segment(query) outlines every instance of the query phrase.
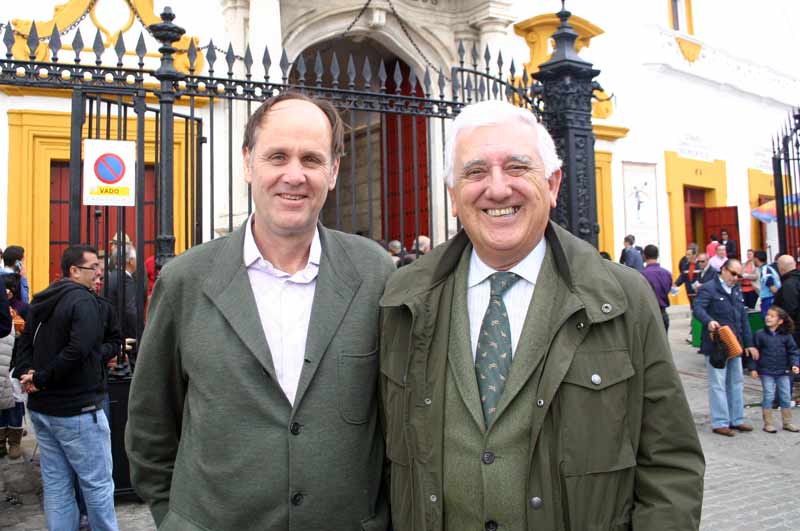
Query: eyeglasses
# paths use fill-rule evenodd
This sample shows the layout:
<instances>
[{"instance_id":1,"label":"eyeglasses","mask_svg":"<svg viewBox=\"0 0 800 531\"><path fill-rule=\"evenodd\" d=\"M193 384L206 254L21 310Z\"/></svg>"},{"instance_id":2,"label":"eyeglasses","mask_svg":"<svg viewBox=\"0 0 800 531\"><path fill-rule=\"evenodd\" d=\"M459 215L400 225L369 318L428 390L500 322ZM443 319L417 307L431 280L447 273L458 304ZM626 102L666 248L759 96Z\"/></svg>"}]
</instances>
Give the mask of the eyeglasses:
<instances>
[{"instance_id":1,"label":"eyeglasses","mask_svg":"<svg viewBox=\"0 0 800 531\"><path fill-rule=\"evenodd\" d=\"M88 267L76 265L74 267L84 270L88 270L96 272L99 266L99 264L97 264L92 267Z\"/></svg>"},{"instance_id":2,"label":"eyeglasses","mask_svg":"<svg viewBox=\"0 0 800 531\"><path fill-rule=\"evenodd\" d=\"M736 278L742 278L742 274L731 270L729 268L725 268L727 272Z\"/></svg>"},{"instance_id":3,"label":"eyeglasses","mask_svg":"<svg viewBox=\"0 0 800 531\"><path fill-rule=\"evenodd\" d=\"M696 260L696 263L706 263L706 260Z\"/></svg>"}]
</instances>

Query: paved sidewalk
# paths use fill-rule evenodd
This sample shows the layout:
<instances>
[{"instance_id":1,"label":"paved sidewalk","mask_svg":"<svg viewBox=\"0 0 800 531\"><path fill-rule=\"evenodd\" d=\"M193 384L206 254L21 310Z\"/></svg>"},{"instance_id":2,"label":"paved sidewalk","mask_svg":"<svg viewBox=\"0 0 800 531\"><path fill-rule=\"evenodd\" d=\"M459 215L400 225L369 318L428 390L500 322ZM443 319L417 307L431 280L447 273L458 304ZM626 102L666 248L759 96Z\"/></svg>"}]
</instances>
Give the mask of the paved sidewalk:
<instances>
[{"instance_id":1,"label":"paved sidewalk","mask_svg":"<svg viewBox=\"0 0 800 531\"><path fill-rule=\"evenodd\" d=\"M760 382L745 378L745 403L753 406L746 408L746 418L756 429L753 433L738 434L731 439L711 433L704 359L696 350L685 342L689 327L688 307L670 308L671 322L669 339L705 453L707 464L702 524L702 531L739 531L800 530L800 504L796 492L800 485L800 435L781 431L773 436L761 431ZM10 462L6 459L0 459L0 505L0 529L12 531L34 531L46 529L40 502L40 484L37 460ZM121 531L147 531L156 529L144 504L118 500L117 513ZM35 443L29 435L24 442L26 457L31 457ZM800 409L794 409L796 420L800 423Z\"/></svg>"}]
</instances>

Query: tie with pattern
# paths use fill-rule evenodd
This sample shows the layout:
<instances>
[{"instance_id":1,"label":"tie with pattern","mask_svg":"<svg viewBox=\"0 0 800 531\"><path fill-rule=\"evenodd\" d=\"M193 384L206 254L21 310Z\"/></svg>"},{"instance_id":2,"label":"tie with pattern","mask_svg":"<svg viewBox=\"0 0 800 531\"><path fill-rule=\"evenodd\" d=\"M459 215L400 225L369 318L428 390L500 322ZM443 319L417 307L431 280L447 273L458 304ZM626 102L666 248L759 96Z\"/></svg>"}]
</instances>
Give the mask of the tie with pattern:
<instances>
[{"instance_id":1,"label":"tie with pattern","mask_svg":"<svg viewBox=\"0 0 800 531\"><path fill-rule=\"evenodd\" d=\"M475 368L486 426L488 428L494 416L509 373L512 359L512 342L507 311L502 296L520 277L513 273L507 272L498 272L490 276L491 289L490 300L481 327L477 344Z\"/></svg>"}]
</instances>

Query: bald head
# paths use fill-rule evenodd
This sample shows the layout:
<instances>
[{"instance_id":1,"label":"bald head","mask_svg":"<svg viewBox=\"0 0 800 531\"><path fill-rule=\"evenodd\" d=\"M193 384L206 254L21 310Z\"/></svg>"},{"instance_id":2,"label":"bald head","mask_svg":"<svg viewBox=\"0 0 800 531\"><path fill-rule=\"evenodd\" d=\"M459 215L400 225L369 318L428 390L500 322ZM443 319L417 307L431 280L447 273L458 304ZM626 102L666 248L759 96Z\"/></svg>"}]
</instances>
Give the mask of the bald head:
<instances>
[{"instance_id":1,"label":"bald head","mask_svg":"<svg viewBox=\"0 0 800 531\"><path fill-rule=\"evenodd\" d=\"M788 255L782 255L778 257L777 262L779 273L782 276L795 269L796 269L796 260L792 256Z\"/></svg>"}]
</instances>

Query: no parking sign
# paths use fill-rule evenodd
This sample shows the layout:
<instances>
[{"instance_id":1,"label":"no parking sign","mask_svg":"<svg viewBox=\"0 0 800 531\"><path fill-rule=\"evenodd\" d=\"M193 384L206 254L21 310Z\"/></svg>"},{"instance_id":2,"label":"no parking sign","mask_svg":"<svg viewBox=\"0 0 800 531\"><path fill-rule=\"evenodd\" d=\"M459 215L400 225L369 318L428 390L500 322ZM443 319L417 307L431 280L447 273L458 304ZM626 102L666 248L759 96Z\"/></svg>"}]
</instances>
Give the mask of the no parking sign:
<instances>
[{"instance_id":1,"label":"no parking sign","mask_svg":"<svg viewBox=\"0 0 800 531\"><path fill-rule=\"evenodd\" d=\"M84 143L83 199L83 205L118 206L135 206L135 143L130 141L121 141L86 139Z\"/></svg>"}]
</instances>

